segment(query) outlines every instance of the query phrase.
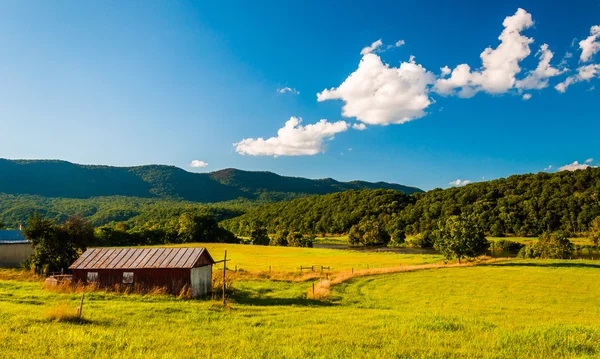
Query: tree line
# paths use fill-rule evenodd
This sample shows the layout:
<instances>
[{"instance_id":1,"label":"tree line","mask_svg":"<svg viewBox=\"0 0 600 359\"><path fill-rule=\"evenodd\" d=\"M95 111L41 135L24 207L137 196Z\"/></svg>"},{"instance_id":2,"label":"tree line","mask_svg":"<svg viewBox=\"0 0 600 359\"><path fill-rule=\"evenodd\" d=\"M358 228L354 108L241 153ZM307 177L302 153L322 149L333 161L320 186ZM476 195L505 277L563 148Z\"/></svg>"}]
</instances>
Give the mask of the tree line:
<instances>
[{"instance_id":1,"label":"tree line","mask_svg":"<svg viewBox=\"0 0 600 359\"><path fill-rule=\"evenodd\" d=\"M417 193L409 196L393 190L359 190L304 198L286 202L265 205L251 209L244 215L222 222L224 227L239 235L247 235L254 229L263 226L270 233L276 233L284 229L310 235L359 233L358 241L371 242L370 238L380 238L401 241L405 235L420 235L425 238L443 222L454 216L467 217L488 236L500 237L507 236L538 236L544 233L561 231L568 236L586 236L595 218L600 217L600 168L589 168L573 172L545 173L511 176L507 178L472 184L459 188L437 189L424 193ZM366 241L361 233L371 232Z\"/></svg>"},{"instance_id":2,"label":"tree line","mask_svg":"<svg viewBox=\"0 0 600 359\"><path fill-rule=\"evenodd\" d=\"M125 223L119 223L113 226L105 226L94 228L90 221L82 217L73 216L61 223L52 218L45 218L36 213L28 219L25 227L22 231L24 236L31 241L35 251L25 266L42 273L58 272L67 269L89 246L127 246L206 242L239 243L239 239L232 233L220 227L214 217L207 215L197 215L190 213L183 213L175 220L169 221L162 225L154 224L147 226L130 227Z\"/></svg>"}]
</instances>

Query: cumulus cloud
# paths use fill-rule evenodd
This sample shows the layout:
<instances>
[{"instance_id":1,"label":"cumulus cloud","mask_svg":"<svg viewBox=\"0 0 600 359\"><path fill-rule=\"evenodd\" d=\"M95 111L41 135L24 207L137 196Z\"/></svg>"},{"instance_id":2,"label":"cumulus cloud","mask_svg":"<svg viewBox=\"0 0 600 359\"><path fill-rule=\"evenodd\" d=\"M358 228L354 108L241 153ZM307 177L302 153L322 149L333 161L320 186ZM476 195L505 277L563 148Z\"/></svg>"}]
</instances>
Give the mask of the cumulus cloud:
<instances>
[{"instance_id":1,"label":"cumulus cloud","mask_svg":"<svg viewBox=\"0 0 600 359\"><path fill-rule=\"evenodd\" d=\"M352 125L352 128L356 130L362 131L368 128L366 126L364 123L360 123L358 124L356 123Z\"/></svg>"},{"instance_id":2,"label":"cumulus cloud","mask_svg":"<svg viewBox=\"0 0 600 359\"><path fill-rule=\"evenodd\" d=\"M592 64L588 65L582 66L577 69L578 72L575 75L568 77L562 82L556 85L555 88L558 92L564 93L568 87L576 83L584 81L589 81L596 77L600 77L600 64Z\"/></svg>"},{"instance_id":3,"label":"cumulus cloud","mask_svg":"<svg viewBox=\"0 0 600 359\"><path fill-rule=\"evenodd\" d=\"M404 45L405 45L405 41L403 40L398 40L395 44L394 43L395 47L400 47Z\"/></svg>"},{"instance_id":4,"label":"cumulus cloud","mask_svg":"<svg viewBox=\"0 0 600 359\"><path fill-rule=\"evenodd\" d=\"M531 99L532 95L528 93L527 93L523 95L522 98L523 100L527 100Z\"/></svg>"},{"instance_id":5,"label":"cumulus cloud","mask_svg":"<svg viewBox=\"0 0 600 359\"><path fill-rule=\"evenodd\" d=\"M514 15L506 17L503 23L504 29L498 38L501 43L494 49L487 47L481 54L482 65L481 69L473 71L467 64L458 65L452 72L450 78L441 78L436 81L434 91L443 95L457 95L465 98L471 97L481 90L491 94L497 94L504 93L513 88L516 82L516 75L522 70L518 63L530 55L529 44L534 41L520 33L534 25L531 14L520 8Z\"/></svg>"},{"instance_id":6,"label":"cumulus cloud","mask_svg":"<svg viewBox=\"0 0 600 359\"><path fill-rule=\"evenodd\" d=\"M593 162L594 160L593 158L589 158L583 163L588 164L589 164Z\"/></svg>"},{"instance_id":7,"label":"cumulus cloud","mask_svg":"<svg viewBox=\"0 0 600 359\"><path fill-rule=\"evenodd\" d=\"M203 168L208 166L208 163L203 161L197 160L193 160L189 165L190 167L195 168Z\"/></svg>"},{"instance_id":8,"label":"cumulus cloud","mask_svg":"<svg viewBox=\"0 0 600 359\"><path fill-rule=\"evenodd\" d=\"M331 123L324 119L316 123L303 126L301 118L291 117L282 128L278 129L277 136L266 139L260 138L255 139L251 138L246 139L234 144L238 153L243 155L260 156L290 156L313 155L324 152L324 142L334 138L335 134L346 131L349 126L345 121L340 121Z\"/></svg>"},{"instance_id":9,"label":"cumulus cloud","mask_svg":"<svg viewBox=\"0 0 600 359\"><path fill-rule=\"evenodd\" d=\"M368 46L363 48L361 51L361 55L365 55L373 52L383 45L383 43L381 39L379 39Z\"/></svg>"},{"instance_id":10,"label":"cumulus cloud","mask_svg":"<svg viewBox=\"0 0 600 359\"><path fill-rule=\"evenodd\" d=\"M528 76L521 80L516 81L516 87L521 90L540 89L546 88L548 85L548 79L555 76L559 75L564 72L564 70L560 70L551 66L550 62L554 55L552 51L550 51L547 44L543 44L536 55L540 58L539 64L535 70L529 72Z\"/></svg>"},{"instance_id":11,"label":"cumulus cloud","mask_svg":"<svg viewBox=\"0 0 600 359\"><path fill-rule=\"evenodd\" d=\"M581 50L580 61L585 62L590 61L593 55L600 51L600 25L596 25L591 27L590 32L590 36L583 40L579 42L579 46Z\"/></svg>"},{"instance_id":12,"label":"cumulus cloud","mask_svg":"<svg viewBox=\"0 0 600 359\"><path fill-rule=\"evenodd\" d=\"M471 181L469 180L463 180L457 179L457 180L450 182L449 185L456 187L461 187L471 183Z\"/></svg>"},{"instance_id":13,"label":"cumulus cloud","mask_svg":"<svg viewBox=\"0 0 600 359\"><path fill-rule=\"evenodd\" d=\"M395 123L400 124L425 116L425 109L433 103L429 96L429 86L435 81L435 76L421 65L416 63L413 56L408 62L402 62L399 67L392 67L383 63L380 57L372 53L366 53L362 58L357 69L337 88L326 89L316 95L319 102L339 99L345 102L342 114L346 117L353 117L367 124L382 125Z\"/></svg>"},{"instance_id":14,"label":"cumulus cloud","mask_svg":"<svg viewBox=\"0 0 600 359\"><path fill-rule=\"evenodd\" d=\"M300 92L294 88L286 87L278 89L277 88L277 92L281 94L288 93L294 94L296 95L300 94Z\"/></svg>"},{"instance_id":15,"label":"cumulus cloud","mask_svg":"<svg viewBox=\"0 0 600 359\"><path fill-rule=\"evenodd\" d=\"M583 170L591 167L595 168L597 166L592 166L587 163L589 162L583 163L579 163L578 161L574 161L573 163L559 167L559 171L570 171Z\"/></svg>"}]
</instances>

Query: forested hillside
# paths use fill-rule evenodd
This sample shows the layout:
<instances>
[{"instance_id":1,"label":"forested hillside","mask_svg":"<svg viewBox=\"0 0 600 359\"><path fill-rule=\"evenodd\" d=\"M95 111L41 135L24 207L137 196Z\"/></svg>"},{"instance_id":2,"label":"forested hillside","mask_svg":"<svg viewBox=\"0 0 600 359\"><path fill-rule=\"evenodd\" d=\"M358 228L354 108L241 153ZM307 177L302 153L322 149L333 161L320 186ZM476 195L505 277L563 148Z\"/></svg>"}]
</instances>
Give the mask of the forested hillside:
<instances>
[{"instance_id":1,"label":"forested hillside","mask_svg":"<svg viewBox=\"0 0 600 359\"><path fill-rule=\"evenodd\" d=\"M234 233L245 236L258 227L265 227L270 234L282 231L302 232L306 234L347 233L352 226L367 218L377 218L391 226L398 222L398 214L408 204L414 202L415 198L394 190L372 190L348 191L344 192L310 197L261 206L250 210L246 215L222 222L223 226Z\"/></svg>"},{"instance_id":2,"label":"forested hillside","mask_svg":"<svg viewBox=\"0 0 600 359\"><path fill-rule=\"evenodd\" d=\"M499 236L509 235L536 236L545 231L562 230L571 235L576 235L586 231L590 222L600 214L600 168L591 168L574 172L544 173L511 176L507 178L473 184L458 188L442 189L406 196L399 192L382 190L368 191L353 191L322 196L317 196L257 207L246 214L223 223L227 228L237 234L244 234L253 226L264 226L272 233L280 229L299 231L312 234L331 233L347 233L351 227L363 220L378 220L389 230L401 228L408 234L416 234L436 229L439 223L454 215L470 216L488 235Z\"/></svg>"},{"instance_id":3,"label":"forested hillside","mask_svg":"<svg viewBox=\"0 0 600 359\"><path fill-rule=\"evenodd\" d=\"M215 204L203 204L184 201L115 196L84 199L53 198L37 196L0 194L0 222L10 228L18 228L20 224L25 224L28 218L36 213L45 218L54 220L61 223L71 216L77 216L85 218L95 227L122 222L127 223L128 227L151 226L157 224L162 225L170 220L177 219L182 213L190 213L196 215L210 215L218 221L243 214L250 204L246 202L231 202Z\"/></svg>"},{"instance_id":4,"label":"forested hillside","mask_svg":"<svg viewBox=\"0 0 600 359\"><path fill-rule=\"evenodd\" d=\"M374 183L357 181L345 183L329 179L315 180L281 176L268 172L252 172L230 169L209 173L192 173L173 166L154 165L134 167L119 167L80 165L62 161L40 160L12 160L0 159L0 193L16 195L34 195L55 198L87 198L107 196L117 196L172 199L206 203L213 203L241 199L268 202L301 197L313 194L323 194L355 189L390 188L409 193L422 191L416 188L382 182Z\"/></svg>"}]
</instances>

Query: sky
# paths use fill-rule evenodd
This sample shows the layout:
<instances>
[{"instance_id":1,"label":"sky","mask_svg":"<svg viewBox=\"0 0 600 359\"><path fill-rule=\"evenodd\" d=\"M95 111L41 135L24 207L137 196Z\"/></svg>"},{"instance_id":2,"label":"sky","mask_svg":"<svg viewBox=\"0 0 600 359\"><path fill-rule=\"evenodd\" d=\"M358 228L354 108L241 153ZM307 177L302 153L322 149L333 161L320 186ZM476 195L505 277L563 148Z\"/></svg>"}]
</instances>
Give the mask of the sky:
<instances>
[{"instance_id":1,"label":"sky","mask_svg":"<svg viewBox=\"0 0 600 359\"><path fill-rule=\"evenodd\" d=\"M424 2L383 1L359 2L319 1L55 1L0 1L0 158L60 159L82 164L129 165L168 164L196 172L208 172L230 167L304 177L395 182L427 189L455 186L517 174L577 169L600 165L600 0L540 1L432 1Z\"/></svg>"}]
</instances>

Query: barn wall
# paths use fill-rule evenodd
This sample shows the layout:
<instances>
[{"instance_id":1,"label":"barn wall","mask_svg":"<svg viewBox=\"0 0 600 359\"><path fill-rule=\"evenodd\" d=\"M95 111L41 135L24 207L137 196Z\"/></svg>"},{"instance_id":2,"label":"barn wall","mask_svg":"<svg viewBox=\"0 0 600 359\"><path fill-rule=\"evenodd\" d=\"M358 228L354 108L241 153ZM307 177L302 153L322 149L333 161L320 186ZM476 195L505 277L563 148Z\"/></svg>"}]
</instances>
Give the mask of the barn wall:
<instances>
[{"instance_id":1,"label":"barn wall","mask_svg":"<svg viewBox=\"0 0 600 359\"><path fill-rule=\"evenodd\" d=\"M30 258L33 253L33 248L31 243L2 243L0 246L0 267L17 267L24 261Z\"/></svg>"},{"instance_id":2,"label":"barn wall","mask_svg":"<svg viewBox=\"0 0 600 359\"><path fill-rule=\"evenodd\" d=\"M207 265L202 267L192 268L191 271L191 280L192 296L197 297L206 295L212 291L212 265Z\"/></svg>"},{"instance_id":3,"label":"barn wall","mask_svg":"<svg viewBox=\"0 0 600 359\"><path fill-rule=\"evenodd\" d=\"M128 285L140 289L165 288L168 293L178 295L184 287L191 287L190 276L190 269L179 268L161 269L76 269L72 270L73 274L73 280L76 282L87 283L87 272L98 272L98 286L105 288L113 287L116 285ZM133 284L123 284L123 272L134 272L134 277Z\"/></svg>"}]
</instances>

